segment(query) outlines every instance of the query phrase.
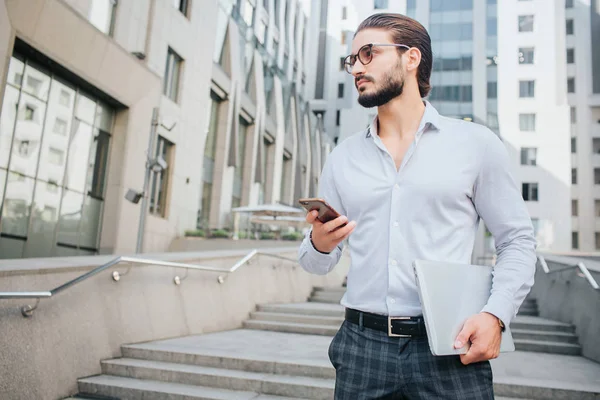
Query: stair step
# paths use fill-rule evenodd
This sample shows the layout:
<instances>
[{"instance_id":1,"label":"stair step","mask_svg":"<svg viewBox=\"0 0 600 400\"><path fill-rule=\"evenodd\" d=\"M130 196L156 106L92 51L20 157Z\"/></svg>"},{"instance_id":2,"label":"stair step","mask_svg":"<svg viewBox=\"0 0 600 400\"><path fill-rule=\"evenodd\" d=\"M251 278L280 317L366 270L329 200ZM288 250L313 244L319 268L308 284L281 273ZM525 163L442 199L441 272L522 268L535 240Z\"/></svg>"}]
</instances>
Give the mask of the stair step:
<instances>
[{"instance_id":1,"label":"stair step","mask_svg":"<svg viewBox=\"0 0 600 400\"><path fill-rule=\"evenodd\" d=\"M273 312L267 312L259 311L250 313L250 318L254 320L287 322L316 325L323 325L340 326L344 319L341 317L333 317L309 315L285 313Z\"/></svg>"},{"instance_id":2,"label":"stair step","mask_svg":"<svg viewBox=\"0 0 600 400\"><path fill-rule=\"evenodd\" d=\"M537 352L567 355L581 355L581 347L577 344L543 341L519 339L514 339L516 350L523 351Z\"/></svg>"},{"instance_id":3,"label":"stair step","mask_svg":"<svg viewBox=\"0 0 600 400\"><path fill-rule=\"evenodd\" d=\"M540 314L536 311L532 310L519 310L518 315L527 316L537 316Z\"/></svg>"},{"instance_id":4,"label":"stair step","mask_svg":"<svg viewBox=\"0 0 600 400\"><path fill-rule=\"evenodd\" d=\"M145 380L105 375L99 375L78 380L79 390L84 394L98 394L106 396L112 396L119 399L136 400L249 400L293 400L293 398L262 395L254 392L238 391L158 381Z\"/></svg>"},{"instance_id":5,"label":"stair step","mask_svg":"<svg viewBox=\"0 0 600 400\"><path fill-rule=\"evenodd\" d=\"M346 288L344 287L318 287L318 286L313 288L313 292L333 293L342 293L342 294L346 292Z\"/></svg>"},{"instance_id":6,"label":"stair step","mask_svg":"<svg viewBox=\"0 0 600 400\"><path fill-rule=\"evenodd\" d=\"M334 379L335 371L326 357L319 363L314 361L291 359L279 355L275 358L264 355L262 351L257 354L245 354L242 350L231 352L224 348L222 352L195 346L193 352L180 346L174 347L159 347L142 344L122 346L121 351L124 357L154 361L186 364L217 368L240 370L268 374L275 374ZM304 335L285 334L289 340L299 345L298 337L302 338L303 346L309 343L322 342L323 348L328 345L329 339L319 336L308 338ZM269 342L268 335L254 330L242 331L246 337L259 334ZM273 331L273 335L283 335ZM293 348L287 352L295 352Z\"/></svg>"},{"instance_id":7,"label":"stair step","mask_svg":"<svg viewBox=\"0 0 600 400\"><path fill-rule=\"evenodd\" d=\"M291 333L309 334L313 335L334 336L339 329L339 326L319 325L305 324L286 322L266 321L248 320L243 322L243 328L280 332Z\"/></svg>"},{"instance_id":8,"label":"stair step","mask_svg":"<svg viewBox=\"0 0 600 400\"><path fill-rule=\"evenodd\" d=\"M338 298L332 298L316 297L312 297L308 299L309 302L328 303L335 304L339 304L341 300L341 298L337 299Z\"/></svg>"},{"instance_id":9,"label":"stair step","mask_svg":"<svg viewBox=\"0 0 600 400\"><path fill-rule=\"evenodd\" d=\"M512 330L513 329L531 330L553 332L561 332L574 333L574 326L567 324L542 318L535 316L529 316L517 315L512 322L510 326Z\"/></svg>"},{"instance_id":10,"label":"stair step","mask_svg":"<svg viewBox=\"0 0 600 400\"><path fill-rule=\"evenodd\" d=\"M512 329L512 335L514 339L521 339L538 341L551 342L578 344L578 338L575 334L571 333L561 332L548 332L532 330Z\"/></svg>"},{"instance_id":11,"label":"stair step","mask_svg":"<svg viewBox=\"0 0 600 400\"><path fill-rule=\"evenodd\" d=\"M125 358L105 361L102 362L102 370L104 374L139 379L170 382L181 384L202 386L252 392L282 396L295 396L312 399L327 400L333 397L334 379L324 379L308 377L258 373L239 370L206 367L202 366L134 359Z\"/></svg>"},{"instance_id":12,"label":"stair step","mask_svg":"<svg viewBox=\"0 0 600 400\"><path fill-rule=\"evenodd\" d=\"M270 304L260 305L257 307L258 311L282 313L291 313L307 315L313 315L334 317L343 318L344 316L344 308L338 304L328 304L322 303L308 302L306 303L284 304Z\"/></svg>"}]
</instances>

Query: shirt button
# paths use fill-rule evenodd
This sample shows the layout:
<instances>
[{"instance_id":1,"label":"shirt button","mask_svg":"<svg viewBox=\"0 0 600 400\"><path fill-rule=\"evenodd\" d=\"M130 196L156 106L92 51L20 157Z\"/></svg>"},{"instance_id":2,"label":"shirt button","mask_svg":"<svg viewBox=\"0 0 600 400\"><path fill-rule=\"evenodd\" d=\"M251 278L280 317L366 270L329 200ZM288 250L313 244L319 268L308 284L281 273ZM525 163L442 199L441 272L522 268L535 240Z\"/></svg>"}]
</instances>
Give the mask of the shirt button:
<instances>
[{"instance_id":1,"label":"shirt button","mask_svg":"<svg viewBox=\"0 0 600 400\"><path fill-rule=\"evenodd\" d=\"M393 227L398 227L399 225L399 224L396 220L393 225L395 226Z\"/></svg>"},{"instance_id":2,"label":"shirt button","mask_svg":"<svg viewBox=\"0 0 600 400\"><path fill-rule=\"evenodd\" d=\"M391 260L391 265L396 266L397 265L397 261L395 260Z\"/></svg>"},{"instance_id":3,"label":"shirt button","mask_svg":"<svg viewBox=\"0 0 600 400\"><path fill-rule=\"evenodd\" d=\"M390 303L395 304L396 303L395 299L391 298L393 299L390 299Z\"/></svg>"},{"instance_id":4,"label":"shirt button","mask_svg":"<svg viewBox=\"0 0 600 400\"><path fill-rule=\"evenodd\" d=\"M397 184L395 184L394 187L395 189L399 189L401 187Z\"/></svg>"}]
</instances>

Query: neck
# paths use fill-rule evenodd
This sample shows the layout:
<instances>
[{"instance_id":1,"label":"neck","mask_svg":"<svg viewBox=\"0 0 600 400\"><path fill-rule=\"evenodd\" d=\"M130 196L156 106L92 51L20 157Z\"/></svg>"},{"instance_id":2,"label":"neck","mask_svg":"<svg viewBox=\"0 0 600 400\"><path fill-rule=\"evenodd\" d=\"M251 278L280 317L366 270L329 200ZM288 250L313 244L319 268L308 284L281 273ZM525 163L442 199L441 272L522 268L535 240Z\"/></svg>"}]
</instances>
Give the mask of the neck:
<instances>
[{"instance_id":1,"label":"neck","mask_svg":"<svg viewBox=\"0 0 600 400\"><path fill-rule=\"evenodd\" d=\"M381 138L394 136L402 139L412 139L415 135L425 111L425 106L418 92L410 97L408 91L399 96L382 106L378 107L378 134Z\"/></svg>"}]
</instances>

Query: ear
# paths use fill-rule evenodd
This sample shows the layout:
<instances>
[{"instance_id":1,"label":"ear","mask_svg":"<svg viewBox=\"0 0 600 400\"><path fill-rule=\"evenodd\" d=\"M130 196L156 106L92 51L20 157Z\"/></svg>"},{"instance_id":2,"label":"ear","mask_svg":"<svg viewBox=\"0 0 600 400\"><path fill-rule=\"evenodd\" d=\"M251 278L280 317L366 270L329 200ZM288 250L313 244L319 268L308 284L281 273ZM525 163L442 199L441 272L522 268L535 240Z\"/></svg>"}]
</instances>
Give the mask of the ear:
<instances>
[{"instance_id":1,"label":"ear","mask_svg":"<svg viewBox=\"0 0 600 400\"><path fill-rule=\"evenodd\" d=\"M422 55L419 49L415 47L412 47L412 48L406 51L404 55L405 55L405 63L407 71L417 70L420 64Z\"/></svg>"}]
</instances>

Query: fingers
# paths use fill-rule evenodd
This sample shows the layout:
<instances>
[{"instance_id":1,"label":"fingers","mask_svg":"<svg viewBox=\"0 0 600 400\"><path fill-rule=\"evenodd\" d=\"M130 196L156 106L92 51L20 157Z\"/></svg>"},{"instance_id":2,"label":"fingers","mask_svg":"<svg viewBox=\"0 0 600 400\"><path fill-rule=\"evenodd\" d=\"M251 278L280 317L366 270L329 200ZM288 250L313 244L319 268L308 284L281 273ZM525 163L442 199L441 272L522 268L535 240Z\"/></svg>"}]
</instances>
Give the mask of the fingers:
<instances>
[{"instance_id":1,"label":"fingers","mask_svg":"<svg viewBox=\"0 0 600 400\"><path fill-rule=\"evenodd\" d=\"M327 232L331 232L335 230L343 224L348 222L348 218L345 216L341 216L324 224L323 225L323 229Z\"/></svg>"},{"instance_id":2,"label":"fingers","mask_svg":"<svg viewBox=\"0 0 600 400\"><path fill-rule=\"evenodd\" d=\"M316 222L321 222L317 220L318 212L316 211L310 211L312 212L308 212L306 218L306 222L310 224L314 224Z\"/></svg>"},{"instance_id":3,"label":"fingers","mask_svg":"<svg viewBox=\"0 0 600 400\"><path fill-rule=\"evenodd\" d=\"M474 332L474 328L472 324L467 320L461 331L457 337L455 341L454 346L456 349L462 348L465 344L469 342L471 337Z\"/></svg>"}]
</instances>

